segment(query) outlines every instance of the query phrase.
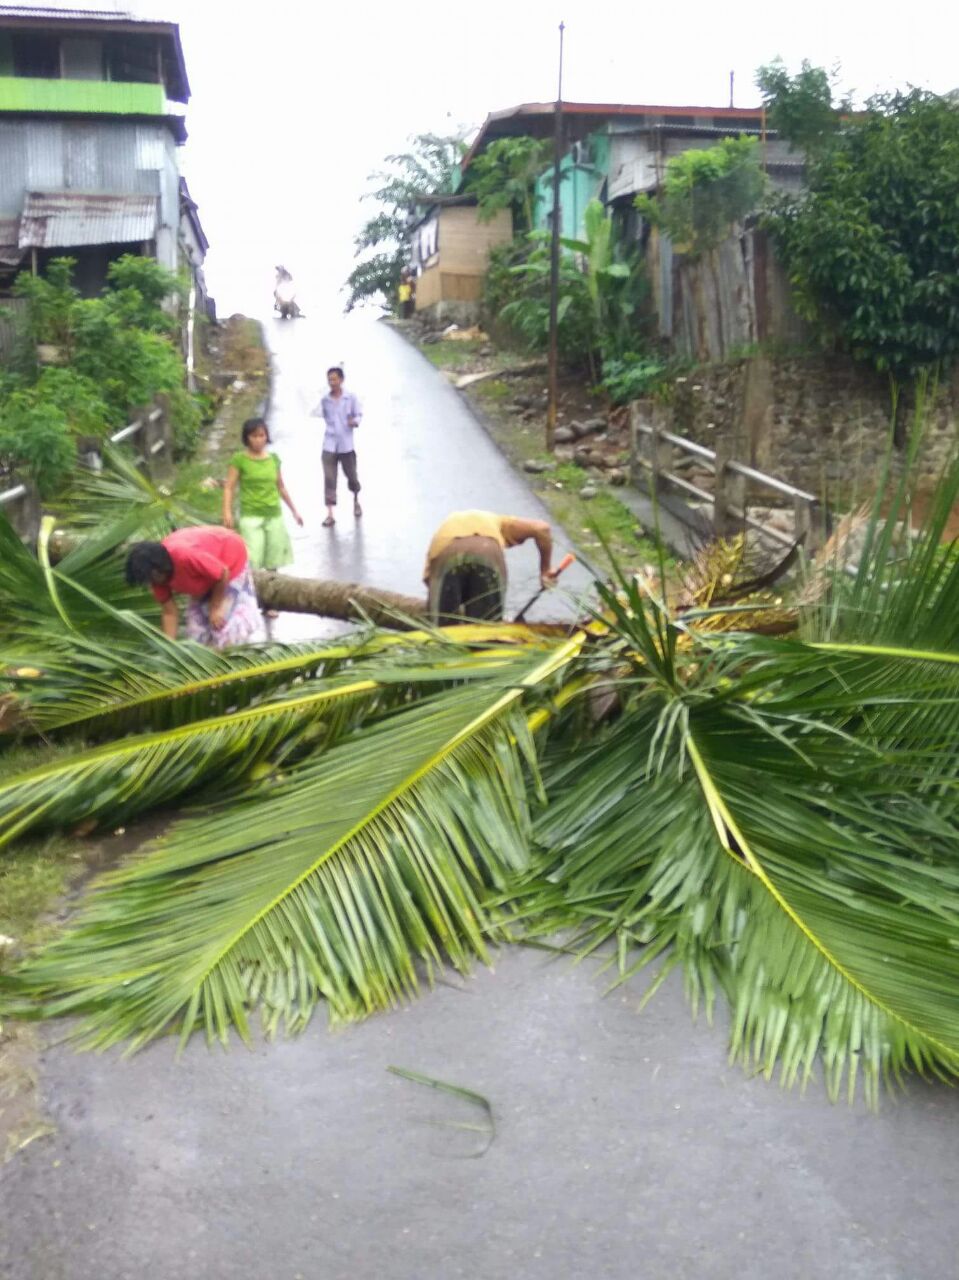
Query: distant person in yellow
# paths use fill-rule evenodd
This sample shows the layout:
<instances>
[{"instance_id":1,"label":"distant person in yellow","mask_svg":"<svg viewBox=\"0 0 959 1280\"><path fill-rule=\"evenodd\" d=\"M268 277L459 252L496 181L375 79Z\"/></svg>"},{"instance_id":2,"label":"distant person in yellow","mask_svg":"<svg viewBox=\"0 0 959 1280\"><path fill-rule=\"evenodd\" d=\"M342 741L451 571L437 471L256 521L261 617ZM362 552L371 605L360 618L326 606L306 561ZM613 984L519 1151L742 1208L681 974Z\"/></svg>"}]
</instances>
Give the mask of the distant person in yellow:
<instances>
[{"instance_id":1,"label":"distant person in yellow","mask_svg":"<svg viewBox=\"0 0 959 1280\"><path fill-rule=\"evenodd\" d=\"M428 608L433 621L473 620L502 621L505 604L507 573L504 551L532 539L539 550L541 583L544 587L552 585L557 577L551 567L552 539L550 526L546 521L501 515L479 510L452 512L434 533L427 554L423 577L428 589Z\"/></svg>"},{"instance_id":2,"label":"distant person in yellow","mask_svg":"<svg viewBox=\"0 0 959 1280\"><path fill-rule=\"evenodd\" d=\"M413 314L414 284L412 274L408 269L404 269L401 274L398 289L398 300L400 316L403 319L409 319Z\"/></svg>"}]
</instances>

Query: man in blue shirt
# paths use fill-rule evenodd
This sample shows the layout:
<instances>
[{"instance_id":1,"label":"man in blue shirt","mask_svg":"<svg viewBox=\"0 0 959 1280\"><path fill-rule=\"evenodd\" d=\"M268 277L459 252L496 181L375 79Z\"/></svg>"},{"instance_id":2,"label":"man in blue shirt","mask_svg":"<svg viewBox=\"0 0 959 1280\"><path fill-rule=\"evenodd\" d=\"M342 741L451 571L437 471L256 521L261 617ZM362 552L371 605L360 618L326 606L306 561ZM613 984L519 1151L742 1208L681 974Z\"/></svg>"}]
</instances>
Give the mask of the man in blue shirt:
<instances>
[{"instance_id":1,"label":"man in blue shirt","mask_svg":"<svg viewBox=\"0 0 959 1280\"><path fill-rule=\"evenodd\" d=\"M328 528L335 524L334 511L336 500L338 465L342 467L349 489L354 494L354 516L358 518L363 514L357 495L360 491L353 434L360 424L362 416L361 406L356 396L343 388L344 376L341 367L332 367L326 372L330 391L313 412L313 416L323 416L325 427L322 456L327 512L323 525Z\"/></svg>"}]
</instances>

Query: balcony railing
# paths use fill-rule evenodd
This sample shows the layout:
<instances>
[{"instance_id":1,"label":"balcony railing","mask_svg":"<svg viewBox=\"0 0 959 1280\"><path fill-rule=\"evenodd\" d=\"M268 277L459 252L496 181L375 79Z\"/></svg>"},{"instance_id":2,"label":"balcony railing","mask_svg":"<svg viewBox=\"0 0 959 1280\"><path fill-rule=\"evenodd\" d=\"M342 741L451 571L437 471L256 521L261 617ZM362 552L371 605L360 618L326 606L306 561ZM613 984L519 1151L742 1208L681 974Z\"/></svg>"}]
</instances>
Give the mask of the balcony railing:
<instances>
[{"instance_id":1,"label":"balcony railing","mask_svg":"<svg viewBox=\"0 0 959 1280\"><path fill-rule=\"evenodd\" d=\"M166 108L165 93L161 84L0 76L0 112L38 112L64 114L147 115L164 115Z\"/></svg>"}]
</instances>

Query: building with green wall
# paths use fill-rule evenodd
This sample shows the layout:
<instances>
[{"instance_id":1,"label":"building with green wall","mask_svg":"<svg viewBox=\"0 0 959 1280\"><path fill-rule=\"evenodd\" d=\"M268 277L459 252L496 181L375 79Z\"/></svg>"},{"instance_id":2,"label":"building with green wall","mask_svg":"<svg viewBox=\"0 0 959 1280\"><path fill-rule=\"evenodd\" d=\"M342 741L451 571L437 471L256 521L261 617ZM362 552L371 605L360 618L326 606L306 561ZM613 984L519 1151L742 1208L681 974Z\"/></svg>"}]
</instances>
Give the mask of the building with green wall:
<instances>
[{"instance_id":1,"label":"building with green wall","mask_svg":"<svg viewBox=\"0 0 959 1280\"><path fill-rule=\"evenodd\" d=\"M609 138L604 132L596 132L573 144L562 158L560 185L560 230L563 235L573 238L582 238L584 231L584 211L591 200L604 198L604 189L608 178ZM537 181L535 193L535 225L537 229L550 230L552 223L553 197L553 172L551 168Z\"/></svg>"}]
</instances>

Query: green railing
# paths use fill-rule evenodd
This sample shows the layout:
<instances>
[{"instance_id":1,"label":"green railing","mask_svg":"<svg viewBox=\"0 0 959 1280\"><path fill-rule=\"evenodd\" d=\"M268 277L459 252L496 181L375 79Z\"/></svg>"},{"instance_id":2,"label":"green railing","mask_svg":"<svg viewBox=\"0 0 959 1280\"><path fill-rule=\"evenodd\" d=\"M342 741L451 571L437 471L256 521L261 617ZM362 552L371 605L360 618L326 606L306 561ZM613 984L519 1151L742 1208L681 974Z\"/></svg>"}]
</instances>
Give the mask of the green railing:
<instances>
[{"instance_id":1,"label":"green railing","mask_svg":"<svg viewBox=\"0 0 959 1280\"><path fill-rule=\"evenodd\" d=\"M130 83L0 76L0 111L18 112L89 113L116 115L162 115L165 110L165 94L162 84Z\"/></svg>"}]
</instances>

